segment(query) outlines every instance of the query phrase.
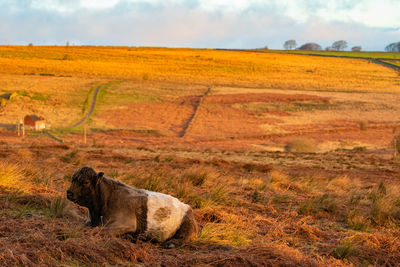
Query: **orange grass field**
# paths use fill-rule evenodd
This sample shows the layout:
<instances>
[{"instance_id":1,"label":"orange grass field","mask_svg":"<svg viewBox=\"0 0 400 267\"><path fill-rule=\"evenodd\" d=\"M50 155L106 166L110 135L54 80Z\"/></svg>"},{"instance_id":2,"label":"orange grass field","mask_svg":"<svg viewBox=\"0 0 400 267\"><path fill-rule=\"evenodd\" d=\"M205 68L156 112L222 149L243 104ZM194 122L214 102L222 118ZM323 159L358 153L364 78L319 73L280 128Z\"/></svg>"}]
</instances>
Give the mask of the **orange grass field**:
<instances>
[{"instance_id":1,"label":"orange grass field","mask_svg":"<svg viewBox=\"0 0 400 267\"><path fill-rule=\"evenodd\" d=\"M399 92L400 78L396 72L361 60L309 57L280 54L252 53L209 50L119 47L30 47L1 46L0 51L1 74L35 75L46 74L59 76L66 75L95 78L148 80L189 84L199 84L208 86L223 85L262 88L313 90L395 92Z\"/></svg>"},{"instance_id":2,"label":"orange grass field","mask_svg":"<svg viewBox=\"0 0 400 267\"><path fill-rule=\"evenodd\" d=\"M400 144L400 74L394 70L364 60L280 54L214 50L120 47L74 47L0 46L0 266L400 266L400 148L395 144ZM111 237L103 234L101 227L91 229L83 226L86 211L64 199L74 169L87 165L132 186L170 194L191 205L199 226L199 233L194 241L179 248L163 249L162 245ZM15 123L28 113L45 117L50 127L41 133L27 130L24 139L16 134ZM99 88L94 108L88 119L78 126L72 127L89 112L95 89ZM86 145L83 138L83 126L87 132Z\"/></svg>"}]
</instances>

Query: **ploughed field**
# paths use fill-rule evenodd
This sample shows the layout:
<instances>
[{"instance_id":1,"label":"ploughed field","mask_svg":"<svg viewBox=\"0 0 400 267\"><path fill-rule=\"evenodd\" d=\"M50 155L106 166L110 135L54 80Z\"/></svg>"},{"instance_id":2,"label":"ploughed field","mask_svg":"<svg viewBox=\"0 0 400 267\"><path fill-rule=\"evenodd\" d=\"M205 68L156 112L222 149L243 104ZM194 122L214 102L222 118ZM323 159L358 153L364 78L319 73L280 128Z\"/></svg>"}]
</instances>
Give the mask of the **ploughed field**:
<instances>
[{"instance_id":1,"label":"ploughed field","mask_svg":"<svg viewBox=\"0 0 400 267\"><path fill-rule=\"evenodd\" d=\"M209 265L213 266L276 265L308 266L329 265L343 266L396 265L400 260L398 236L400 219L400 162L394 156L394 141L400 134L400 74L394 70L360 59L313 57L272 53L252 53L233 51L122 47L24 47L2 46L0 50L0 251L0 262L10 265L124 265L155 266ZM195 241L181 248L167 250L156 244L106 237L100 228L83 228L85 210L67 202L65 195L73 170L86 165L130 185L170 194L191 205L201 229ZM42 115L52 127L43 132L27 131L25 138L18 137L14 124L26 114ZM94 111L81 125L71 127L89 112L94 92L100 85ZM84 127L87 133L86 145L83 138Z\"/></svg>"}]
</instances>

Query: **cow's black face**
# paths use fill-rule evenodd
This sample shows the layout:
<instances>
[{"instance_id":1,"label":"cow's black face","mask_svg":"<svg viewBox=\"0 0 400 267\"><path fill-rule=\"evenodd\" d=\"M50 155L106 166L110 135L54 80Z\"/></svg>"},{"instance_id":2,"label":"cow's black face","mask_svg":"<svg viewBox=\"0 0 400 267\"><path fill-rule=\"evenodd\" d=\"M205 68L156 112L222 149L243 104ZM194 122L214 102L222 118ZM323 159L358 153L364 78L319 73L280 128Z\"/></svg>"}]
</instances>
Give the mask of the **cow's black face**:
<instances>
[{"instance_id":1,"label":"cow's black face","mask_svg":"<svg viewBox=\"0 0 400 267\"><path fill-rule=\"evenodd\" d=\"M82 167L82 168L74 172L71 183L70 187L67 191L67 197L69 200L82 206L89 207L91 205L95 195L95 187L98 180L100 178L103 176L103 172L97 173L90 167Z\"/></svg>"}]
</instances>

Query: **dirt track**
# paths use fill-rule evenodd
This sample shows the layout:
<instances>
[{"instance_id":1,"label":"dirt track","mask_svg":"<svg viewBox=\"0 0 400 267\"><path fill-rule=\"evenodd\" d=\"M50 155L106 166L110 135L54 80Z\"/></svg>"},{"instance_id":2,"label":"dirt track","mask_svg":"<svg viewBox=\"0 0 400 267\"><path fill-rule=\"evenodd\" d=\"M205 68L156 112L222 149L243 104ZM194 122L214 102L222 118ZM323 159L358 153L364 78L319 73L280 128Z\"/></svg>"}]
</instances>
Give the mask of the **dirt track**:
<instances>
[{"instance_id":1,"label":"dirt track","mask_svg":"<svg viewBox=\"0 0 400 267\"><path fill-rule=\"evenodd\" d=\"M87 114L79 121L71 126L72 127L76 127L82 124L88 119L89 119L93 112L97 101L97 96L99 91L102 87L104 85L100 85L96 87L92 97L91 104L91 105Z\"/></svg>"}]
</instances>

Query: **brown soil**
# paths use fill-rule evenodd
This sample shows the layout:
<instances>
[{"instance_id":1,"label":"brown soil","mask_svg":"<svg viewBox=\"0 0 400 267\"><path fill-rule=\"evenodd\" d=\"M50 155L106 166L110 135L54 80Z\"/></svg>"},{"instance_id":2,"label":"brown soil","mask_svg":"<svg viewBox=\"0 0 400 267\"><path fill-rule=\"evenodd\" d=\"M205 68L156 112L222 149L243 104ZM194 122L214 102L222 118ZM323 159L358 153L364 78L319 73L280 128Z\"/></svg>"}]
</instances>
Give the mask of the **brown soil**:
<instances>
[{"instance_id":1,"label":"brown soil","mask_svg":"<svg viewBox=\"0 0 400 267\"><path fill-rule=\"evenodd\" d=\"M236 109L229 106L223 105L203 104L198 110L197 115L193 123L186 136L194 138L207 138L211 139L218 138L227 138L248 135L253 135L262 134L265 132L258 126L261 124L275 124L281 121L275 118L270 118L260 117L257 113L249 111Z\"/></svg>"},{"instance_id":2,"label":"brown soil","mask_svg":"<svg viewBox=\"0 0 400 267\"><path fill-rule=\"evenodd\" d=\"M302 101L327 101L328 98L312 95L300 94L288 94L266 93L250 93L246 94L235 94L213 95L207 96L203 103L216 104L226 104L247 103L255 102L278 103L286 103Z\"/></svg>"},{"instance_id":3,"label":"brown soil","mask_svg":"<svg viewBox=\"0 0 400 267\"><path fill-rule=\"evenodd\" d=\"M105 120L106 124L119 128L126 128L130 129L135 128L152 129L157 130L164 134L172 136L180 136L185 129L190 119L194 115L195 108L199 101L199 97L194 96L192 97L186 97L174 102L157 102L141 103L123 106L118 109L113 109L103 113L98 116L100 119Z\"/></svg>"}]
</instances>

